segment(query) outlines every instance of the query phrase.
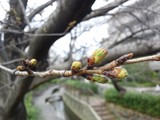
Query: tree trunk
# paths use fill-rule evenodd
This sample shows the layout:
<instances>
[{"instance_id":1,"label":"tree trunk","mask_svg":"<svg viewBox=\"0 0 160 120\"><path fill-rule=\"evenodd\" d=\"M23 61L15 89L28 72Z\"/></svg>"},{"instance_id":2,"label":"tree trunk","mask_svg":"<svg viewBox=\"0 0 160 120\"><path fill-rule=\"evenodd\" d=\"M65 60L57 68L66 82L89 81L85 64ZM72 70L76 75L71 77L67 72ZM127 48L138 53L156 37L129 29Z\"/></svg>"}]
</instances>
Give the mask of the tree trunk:
<instances>
[{"instance_id":1,"label":"tree trunk","mask_svg":"<svg viewBox=\"0 0 160 120\"><path fill-rule=\"evenodd\" d=\"M10 116L6 115L5 112L4 108L0 107L0 120L26 120L27 116L26 118L26 112L25 107L23 102L21 102L17 108L15 110Z\"/></svg>"}]
</instances>

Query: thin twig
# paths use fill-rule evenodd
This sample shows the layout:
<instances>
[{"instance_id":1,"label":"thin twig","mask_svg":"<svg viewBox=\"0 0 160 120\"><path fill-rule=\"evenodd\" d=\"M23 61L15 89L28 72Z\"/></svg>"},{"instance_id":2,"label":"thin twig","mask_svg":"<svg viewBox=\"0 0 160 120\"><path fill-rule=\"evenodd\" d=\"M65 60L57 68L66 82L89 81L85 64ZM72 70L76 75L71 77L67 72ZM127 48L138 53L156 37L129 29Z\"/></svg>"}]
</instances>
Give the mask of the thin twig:
<instances>
[{"instance_id":1,"label":"thin twig","mask_svg":"<svg viewBox=\"0 0 160 120\"><path fill-rule=\"evenodd\" d=\"M66 34L66 32L58 33L48 33L36 34L38 33L35 34L27 32L20 31L16 30L2 29L1 28L0 32L10 33L21 34L25 34L25 35L33 37L34 36L62 36Z\"/></svg>"},{"instance_id":2,"label":"thin twig","mask_svg":"<svg viewBox=\"0 0 160 120\"><path fill-rule=\"evenodd\" d=\"M1 69L11 74L15 73L13 72L15 71L4 66L0 65L0 69Z\"/></svg>"},{"instance_id":3,"label":"thin twig","mask_svg":"<svg viewBox=\"0 0 160 120\"><path fill-rule=\"evenodd\" d=\"M9 61L1 63L1 65L5 65L3 66L8 65L14 63L19 62L25 59L23 58L19 58L17 59L16 59Z\"/></svg>"},{"instance_id":4,"label":"thin twig","mask_svg":"<svg viewBox=\"0 0 160 120\"><path fill-rule=\"evenodd\" d=\"M155 55L149 56L139 58L131 59L126 61L123 65L136 63L148 61L160 61L160 54Z\"/></svg>"},{"instance_id":5,"label":"thin twig","mask_svg":"<svg viewBox=\"0 0 160 120\"><path fill-rule=\"evenodd\" d=\"M43 10L57 0L51 0L46 3L40 6L35 9L33 9L35 10L31 12L28 17L29 21L31 21L35 15L36 15L42 11Z\"/></svg>"},{"instance_id":6,"label":"thin twig","mask_svg":"<svg viewBox=\"0 0 160 120\"><path fill-rule=\"evenodd\" d=\"M24 4L23 6L22 0L18 0L19 3L22 9L23 14L26 22L29 28L30 29L31 29L30 22L27 16L26 17L25 9Z\"/></svg>"}]
</instances>

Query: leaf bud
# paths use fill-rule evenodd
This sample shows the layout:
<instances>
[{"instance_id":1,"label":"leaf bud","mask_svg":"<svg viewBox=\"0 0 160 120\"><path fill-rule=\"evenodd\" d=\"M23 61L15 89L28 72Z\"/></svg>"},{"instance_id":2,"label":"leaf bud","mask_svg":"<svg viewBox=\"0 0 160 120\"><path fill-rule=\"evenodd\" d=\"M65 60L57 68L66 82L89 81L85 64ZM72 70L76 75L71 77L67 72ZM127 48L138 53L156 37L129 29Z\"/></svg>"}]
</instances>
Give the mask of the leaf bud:
<instances>
[{"instance_id":1,"label":"leaf bud","mask_svg":"<svg viewBox=\"0 0 160 120\"><path fill-rule=\"evenodd\" d=\"M89 67L93 67L103 61L106 56L108 52L108 50L103 48L98 48L98 50L97 48L89 59L88 57L88 65Z\"/></svg>"},{"instance_id":2,"label":"leaf bud","mask_svg":"<svg viewBox=\"0 0 160 120\"><path fill-rule=\"evenodd\" d=\"M124 68L119 67L115 67L114 69L108 71L104 71L103 74L104 75L111 78L123 79L128 76L128 73L126 69Z\"/></svg>"},{"instance_id":3,"label":"leaf bud","mask_svg":"<svg viewBox=\"0 0 160 120\"><path fill-rule=\"evenodd\" d=\"M108 80L106 76L98 74L92 74L94 75L90 74L86 74L88 75L84 75L85 78L93 82L102 83L103 83L103 84L108 82Z\"/></svg>"}]
</instances>

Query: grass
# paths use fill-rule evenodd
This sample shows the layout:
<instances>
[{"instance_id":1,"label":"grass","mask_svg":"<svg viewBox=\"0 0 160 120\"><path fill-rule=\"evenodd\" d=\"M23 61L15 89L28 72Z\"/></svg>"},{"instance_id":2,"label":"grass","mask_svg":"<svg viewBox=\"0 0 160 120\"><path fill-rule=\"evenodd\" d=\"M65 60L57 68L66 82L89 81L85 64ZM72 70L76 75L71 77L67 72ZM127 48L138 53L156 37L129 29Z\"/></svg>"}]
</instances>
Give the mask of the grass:
<instances>
[{"instance_id":1,"label":"grass","mask_svg":"<svg viewBox=\"0 0 160 120\"><path fill-rule=\"evenodd\" d=\"M155 72L151 70L149 66L148 67L148 62L142 62L144 63L140 63L129 65L125 65L125 67L127 70L129 74L127 78L121 81L120 84L123 86L140 87L147 87L156 86L156 84L160 84L159 77L158 73Z\"/></svg>"},{"instance_id":2,"label":"grass","mask_svg":"<svg viewBox=\"0 0 160 120\"><path fill-rule=\"evenodd\" d=\"M25 104L27 112L27 120L39 120L39 116L40 112L33 104L32 100L33 98L32 97L32 93L28 93L25 98Z\"/></svg>"},{"instance_id":3,"label":"grass","mask_svg":"<svg viewBox=\"0 0 160 120\"><path fill-rule=\"evenodd\" d=\"M114 103L120 105L124 107L129 108L142 113L155 117L160 117L160 96L156 96L148 94L143 93L142 95L141 93L127 92L123 97L119 96L119 95L116 90L112 89L110 89L105 92L105 97L106 101Z\"/></svg>"}]
</instances>

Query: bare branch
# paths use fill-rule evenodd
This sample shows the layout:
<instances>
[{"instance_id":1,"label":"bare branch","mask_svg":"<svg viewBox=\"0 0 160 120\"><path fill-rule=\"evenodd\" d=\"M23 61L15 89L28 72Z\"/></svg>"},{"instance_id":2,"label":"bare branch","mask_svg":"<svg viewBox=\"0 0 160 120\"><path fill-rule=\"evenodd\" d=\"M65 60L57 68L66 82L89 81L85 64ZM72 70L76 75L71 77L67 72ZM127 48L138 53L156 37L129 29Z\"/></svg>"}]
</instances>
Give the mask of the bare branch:
<instances>
[{"instance_id":1,"label":"bare branch","mask_svg":"<svg viewBox=\"0 0 160 120\"><path fill-rule=\"evenodd\" d=\"M130 0L117 0L113 2L109 4L108 4L105 6L97 10L92 11L91 13L86 16L83 20L86 21L84 20L88 20L95 17L101 16L107 14L107 12L108 12L119 6L128 1Z\"/></svg>"},{"instance_id":2,"label":"bare branch","mask_svg":"<svg viewBox=\"0 0 160 120\"><path fill-rule=\"evenodd\" d=\"M125 94L126 90L126 89L120 86L115 79L111 79L112 82L115 88L120 94L121 95L123 96Z\"/></svg>"},{"instance_id":3,"label":"bare branch","mask_svg":"<svg viewBox=\"0 0 160 120\"><path fill-rule=\"evenodd\" d=\"M15 73L13 72L15 71L4 66L0 65L0 69L1 69L11 74Z\"/></svg>"},{"instance_id":4,"label":"bare branch","mask_svg":"<svg viewBox=\"0 0 160 120\"><path fill-rule=\"evenodd\" d=\"M1 65L5 66L6 65L7 65L18 62L22 61L24 58L19 58L17 59L16 59L9 61L1 63Z\"/></svg>"},{"instance_id":5,"label":"bare branch","mask_svg":"<svg viewBox=\"0 0 160 120\"><path fill-rule=\"evenodd\" d=\"M35 37L38 36L36 37L47 36L62 36L66 34L66 32L58 33L45 33L47 34L43 33L38 33L40 34L37 33L35 34L27 32L20 31L16 30L13 30L9 29L11 30L5 29L1 29L0 31L2 32L9 33L21 34L19 35L24 34L31 37Z\"/></svg>"},{"instance_id":6,"label":"bare branch","mask_svg":"<svg viewBox=\"0 0 160 120\"><path fill-rule=\"evenodd\" d=\"M28 17L29 21L31 21L35 15L36 15L42 11L43 10L57 0L51 0L46 3L42 5L35 9L34 8L34 12L33 10Z\"/></svg>"},{"instance_id":7,"label":"bare branch","mask_svg":"<svg viewBox=\"0 0 160 120\"><path fill-rule=\"evenodd\" d=\"M141 32L143 32L148 30L150 29L146 28L142 29L144 28L141 29L136 31L127 36L119 41L114 42L113 44L109 46L109 48L113 48L113 47L118 45L128 40L130 39L128 38L131 38L135 35ZM118 38L118 37L117 36L117 38Z\"/></svg>"},{"instance_id":8,"label":"bare branch","mask_svg":"<svg viewBox=\"0 0 160 120\"><path fill-rule=\"evenodd\" d=\"M150 61L160 61L160 54L155 55L149 56L138 58L127 60L124 64L124 65L129 64L137 63L141 62Z\"/></svg>"},{"instance_id":9,"label":"bare branch","mask_svg":"<svg viewBox=\"0 0 160 120\"><path fill-rule=\"evenodd\" d=\"M25 8L22 2L22 0L18 0L19 3L22 9L23 15L24 15L25 23L27 23L27 24L29 28L30 30L31 28L28 17L27 17L25 12Z\"/></svg>"}]
</instances>

